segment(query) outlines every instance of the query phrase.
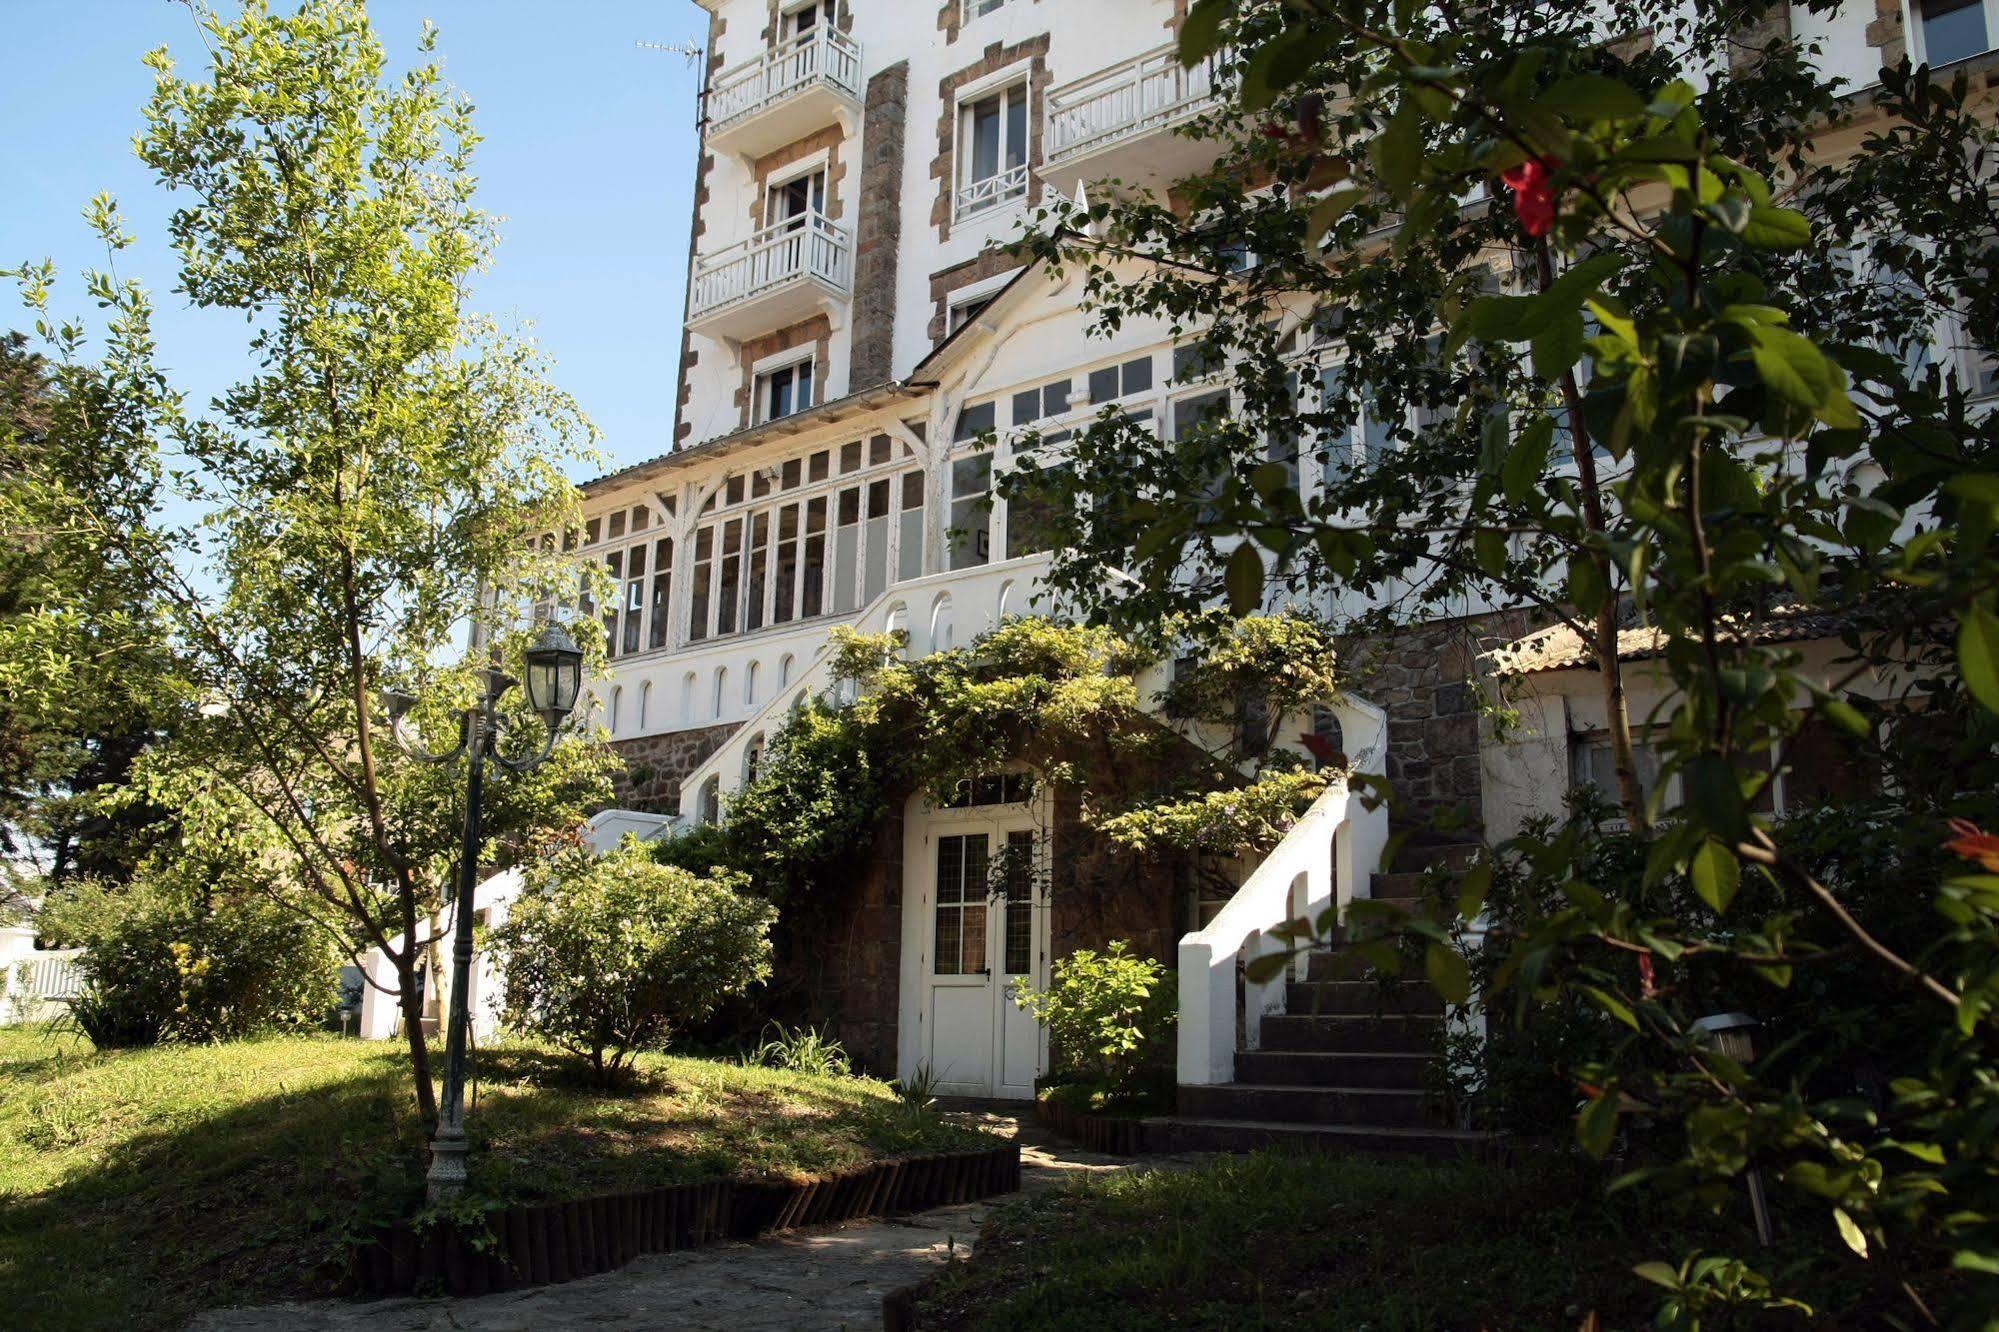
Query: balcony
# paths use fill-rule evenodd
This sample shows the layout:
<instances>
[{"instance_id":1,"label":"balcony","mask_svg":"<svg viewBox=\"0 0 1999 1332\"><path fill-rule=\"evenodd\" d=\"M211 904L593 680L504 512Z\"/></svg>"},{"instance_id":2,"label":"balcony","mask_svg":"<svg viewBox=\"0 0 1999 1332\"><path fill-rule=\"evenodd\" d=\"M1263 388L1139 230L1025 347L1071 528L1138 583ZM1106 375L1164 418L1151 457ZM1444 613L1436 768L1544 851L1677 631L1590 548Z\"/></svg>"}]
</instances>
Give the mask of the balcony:
<instances>
[{"instance_id":1,"label":"balcony","mask_svg":"<svg viewBox=\"0 0 1999 1332\"><path fill-rule=\"evenodd\" d=\"M820 313L837 314L850 299L853 244L847 231L816 212L779 222L724 250L697 258L691 280L689 327L704 334L736 341L792 324Z\"/></svg>"},{"instance_id":2,"label":"balcony","mask_svg":"<svg viewBox=\"0 0 1999 1332\"><path fill-rule=\"evenodd\" d=\"M1215 154L1212 148L1167 132L1213 106L1218 82L1214 61L1184 69L1170 44L1048 92L1042 180L1057 193L1072 197L1079 182L1114 178L1157 190L1209 163Z\"/></svg>"},{"instance_id":3,"label":"balcony","mask_svg":"<svg viewBox=\"0 0 1999 1332\"><path fill-rule=\"evenodd\" d=\"M784 41L762 55L715 74L703 98L707 143L713 148L753 159L839 121L849 127L863 94L860 47L848 37L822 24Z\"/></svg>"}]
</instances>

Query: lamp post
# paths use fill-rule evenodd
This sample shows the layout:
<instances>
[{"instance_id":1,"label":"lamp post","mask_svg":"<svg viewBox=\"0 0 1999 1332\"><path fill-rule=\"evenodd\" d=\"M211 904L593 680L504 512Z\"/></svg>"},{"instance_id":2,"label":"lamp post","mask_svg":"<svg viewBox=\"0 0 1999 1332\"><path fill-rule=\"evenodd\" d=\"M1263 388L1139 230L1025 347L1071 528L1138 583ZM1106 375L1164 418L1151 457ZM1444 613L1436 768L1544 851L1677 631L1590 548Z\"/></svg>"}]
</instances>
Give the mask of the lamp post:
<instances>
[{"instance_id":1,"label":"lamp post","mask_svg":"<svg viewBox=\"0 0 1999 1332\"><path fill-rule=\"evenodd\" d=\"M580 693L582 654L564 628L550 624L524 653L527 694L531 705L547 726L540 748L522 758L501 754L496 743L502 727L498 701L518 682L497 669L486 669L484 693L462 716L460 744L447 752L428 751L406 728L406 719L418 700L406 693L384 689L381 700L395 741L403 751L426 763L448 763L464 755L468 760L467 800L454 910L454 939L444 1085L427 1178L427 1194L432 1201L458 1196L465 1187L464 1083L469 1024L469 981L473 950L473 915L480 844L484 762L489 759L510 771L531 770L551 754L557 729L573 708Z\"/></svg>"}]
</instances>

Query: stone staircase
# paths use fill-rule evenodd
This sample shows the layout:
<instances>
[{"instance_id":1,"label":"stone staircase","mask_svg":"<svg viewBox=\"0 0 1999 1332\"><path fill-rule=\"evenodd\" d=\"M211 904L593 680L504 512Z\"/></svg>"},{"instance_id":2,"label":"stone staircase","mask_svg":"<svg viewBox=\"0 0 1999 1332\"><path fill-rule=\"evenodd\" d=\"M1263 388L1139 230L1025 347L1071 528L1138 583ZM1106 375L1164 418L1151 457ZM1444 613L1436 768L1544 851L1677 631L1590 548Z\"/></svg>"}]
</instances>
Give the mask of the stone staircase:
<instances>
[{"instance_id":1,"label":"stone staircase","mask_svg":"<svg viewBox=\"0 0 1999 1332\"><path fill-rule=\"evenodd\" d=\"M1259 1016L1258 1048L1236 1052L1234 1083L1179 1086L1170 1139L1181 1150L1237 1150L1263 1146L1354 1152L1412 1152L1440 1156L1484 1151L1492 1135L1440 1124L1430 1096L1431 1070L1438 1059L1444 1014L1442 999L1423 981L1385 981L1374 977L1364 957L1342 948L1337 939L1306 957L1305 979L1287 984L1285 1014ZM1410 856L1415 868L1372 876L1372 897L1411 910L1435 910L1421 895L1424 863L1462 864L1473 848L1448 846Z\"/></svg>"}]
</instances>

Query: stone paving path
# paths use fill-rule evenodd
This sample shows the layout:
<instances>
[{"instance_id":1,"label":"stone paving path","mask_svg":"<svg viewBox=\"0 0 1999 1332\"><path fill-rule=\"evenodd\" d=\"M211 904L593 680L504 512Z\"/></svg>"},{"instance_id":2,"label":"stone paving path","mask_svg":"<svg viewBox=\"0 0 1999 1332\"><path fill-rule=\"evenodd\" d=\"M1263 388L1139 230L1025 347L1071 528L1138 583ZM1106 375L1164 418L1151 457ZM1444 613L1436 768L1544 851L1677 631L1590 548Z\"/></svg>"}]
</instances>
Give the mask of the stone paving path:
<instances>
[{"instance_id":1,"label":"stone paving path","mask_svg":"<svg viewBox=\"0 0 1999 1332\"><path fill-rule=\"evenodd\" d=\"M391 1332L437 1328L505 1332L563 1328L782 1329L879 1329L884 1295L920 1280L951 1255L967 1255L994 1203L1021 1194L983 1202L950 1206L903 1218L854 1222L787 1232L754 1242L728 1241L682 1252L641 1256L619 1269L572 1282L468 1299L394 1298L367 1302L328 1301L212 1311L191 1323L192 1332L263 1332L274 1329L338 1332L366 1327ZM1079 1173L1129 1169L1133 1160L1088 1152L1053 1138L1010 1113L983 1111L967 1115L983 1127L1022 1138L1023 1194L1059 1186Z\"/></svg>"}]
</instances>

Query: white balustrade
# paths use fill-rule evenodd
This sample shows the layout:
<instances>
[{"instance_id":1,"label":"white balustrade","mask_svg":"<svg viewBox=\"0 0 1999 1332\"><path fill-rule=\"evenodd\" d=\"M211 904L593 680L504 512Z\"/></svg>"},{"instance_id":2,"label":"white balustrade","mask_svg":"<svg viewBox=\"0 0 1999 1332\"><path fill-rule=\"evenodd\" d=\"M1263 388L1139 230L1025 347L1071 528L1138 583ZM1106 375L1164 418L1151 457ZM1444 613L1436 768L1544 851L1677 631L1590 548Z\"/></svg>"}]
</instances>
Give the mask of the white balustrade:
<instances>
[{"instance_id":1,"label":"white balustrade","mask_svg":"<svg viewBox=\"0 0 1999 1332\"><path fill-rule=\"evenodd\" d=\"M697 260L692 278L691 314L695 319L799 280L817 280L843 296L849 292L852 247L848 232L817 212L785 220L759 230L747 240Z\"/></svg>"},{"instance_id":2,"label":"white balustrade","mask_svg":"<svg viewBox=\"0 0 1999 1332\"><path fill-rule=\"evenodd\" d=\"M1027 166L1023 164L983 179L974 181L960 188L956 194L955 215L959 219L996 209L1004 205L1024 198L1027 192L1029 175Z\"/></svg>"},{"instance_id":3,"label":"white balustrade","mask_svg":"<svg viewBox=\"0 0 1999 1332\"><path fill-rule=\"evenodd\" d=\"M724 133L735 124L821 80L855 100L862 96L860 47L852 39L822 23L781 42L766 53L715 74L705 95L709 137Z\"/></svg>"},{"instance_id":4,"label":"white balustrade","mask_svg":"<svg viewBox=\"0 0 1999 1332\"><path fill-rule=\"evenodd\" d=\"M1289 967L1267 982L1240 979L1242 1006L1238 1014L1238 967L1290 947L1273 932L1301 916L1315 923L1322 911L1371 895L1371 877L1389 840L1386 804L1369 810L1344 776L1333 781L1206 927L1183 937L1177 951L1179 999L1177 1081L1201 1085L1233 1082L1239 1026L1247 1049L1257 1048L1261 1016L1284 1013ZM1379 708L1347 695L1331 704L1354 772L1380 776L1385 770L1386 716Z\"/></svg>"},{"instance_id":5,"label":"white balustrade","mask_svg":"<svg viewBox=\"0 0 1999 1332\"><path fill-rule=\"evenodd\" d=\"M0 1023L22 1022L41 1019L59 1012L56 1006L76 997L81 991L84 979L78 963L84 949L34 950L32 930L10 928L0 932L0 968Z\"/></svg>"},{"instance_id":6,"label":"white balustrade","mask_svg":"<svg viewBox=\"0 0 1999 1332\"><path fill-rule=\"evenodd\" d=\"M1190 68L1181 66L1176 48L1168 45L1049 92L1047 99L1046 161L1051 168L1124 138L1174 123L1197 113L1215 92L1214 61L1205 61Z\"/></svg>"}]
</instances>

